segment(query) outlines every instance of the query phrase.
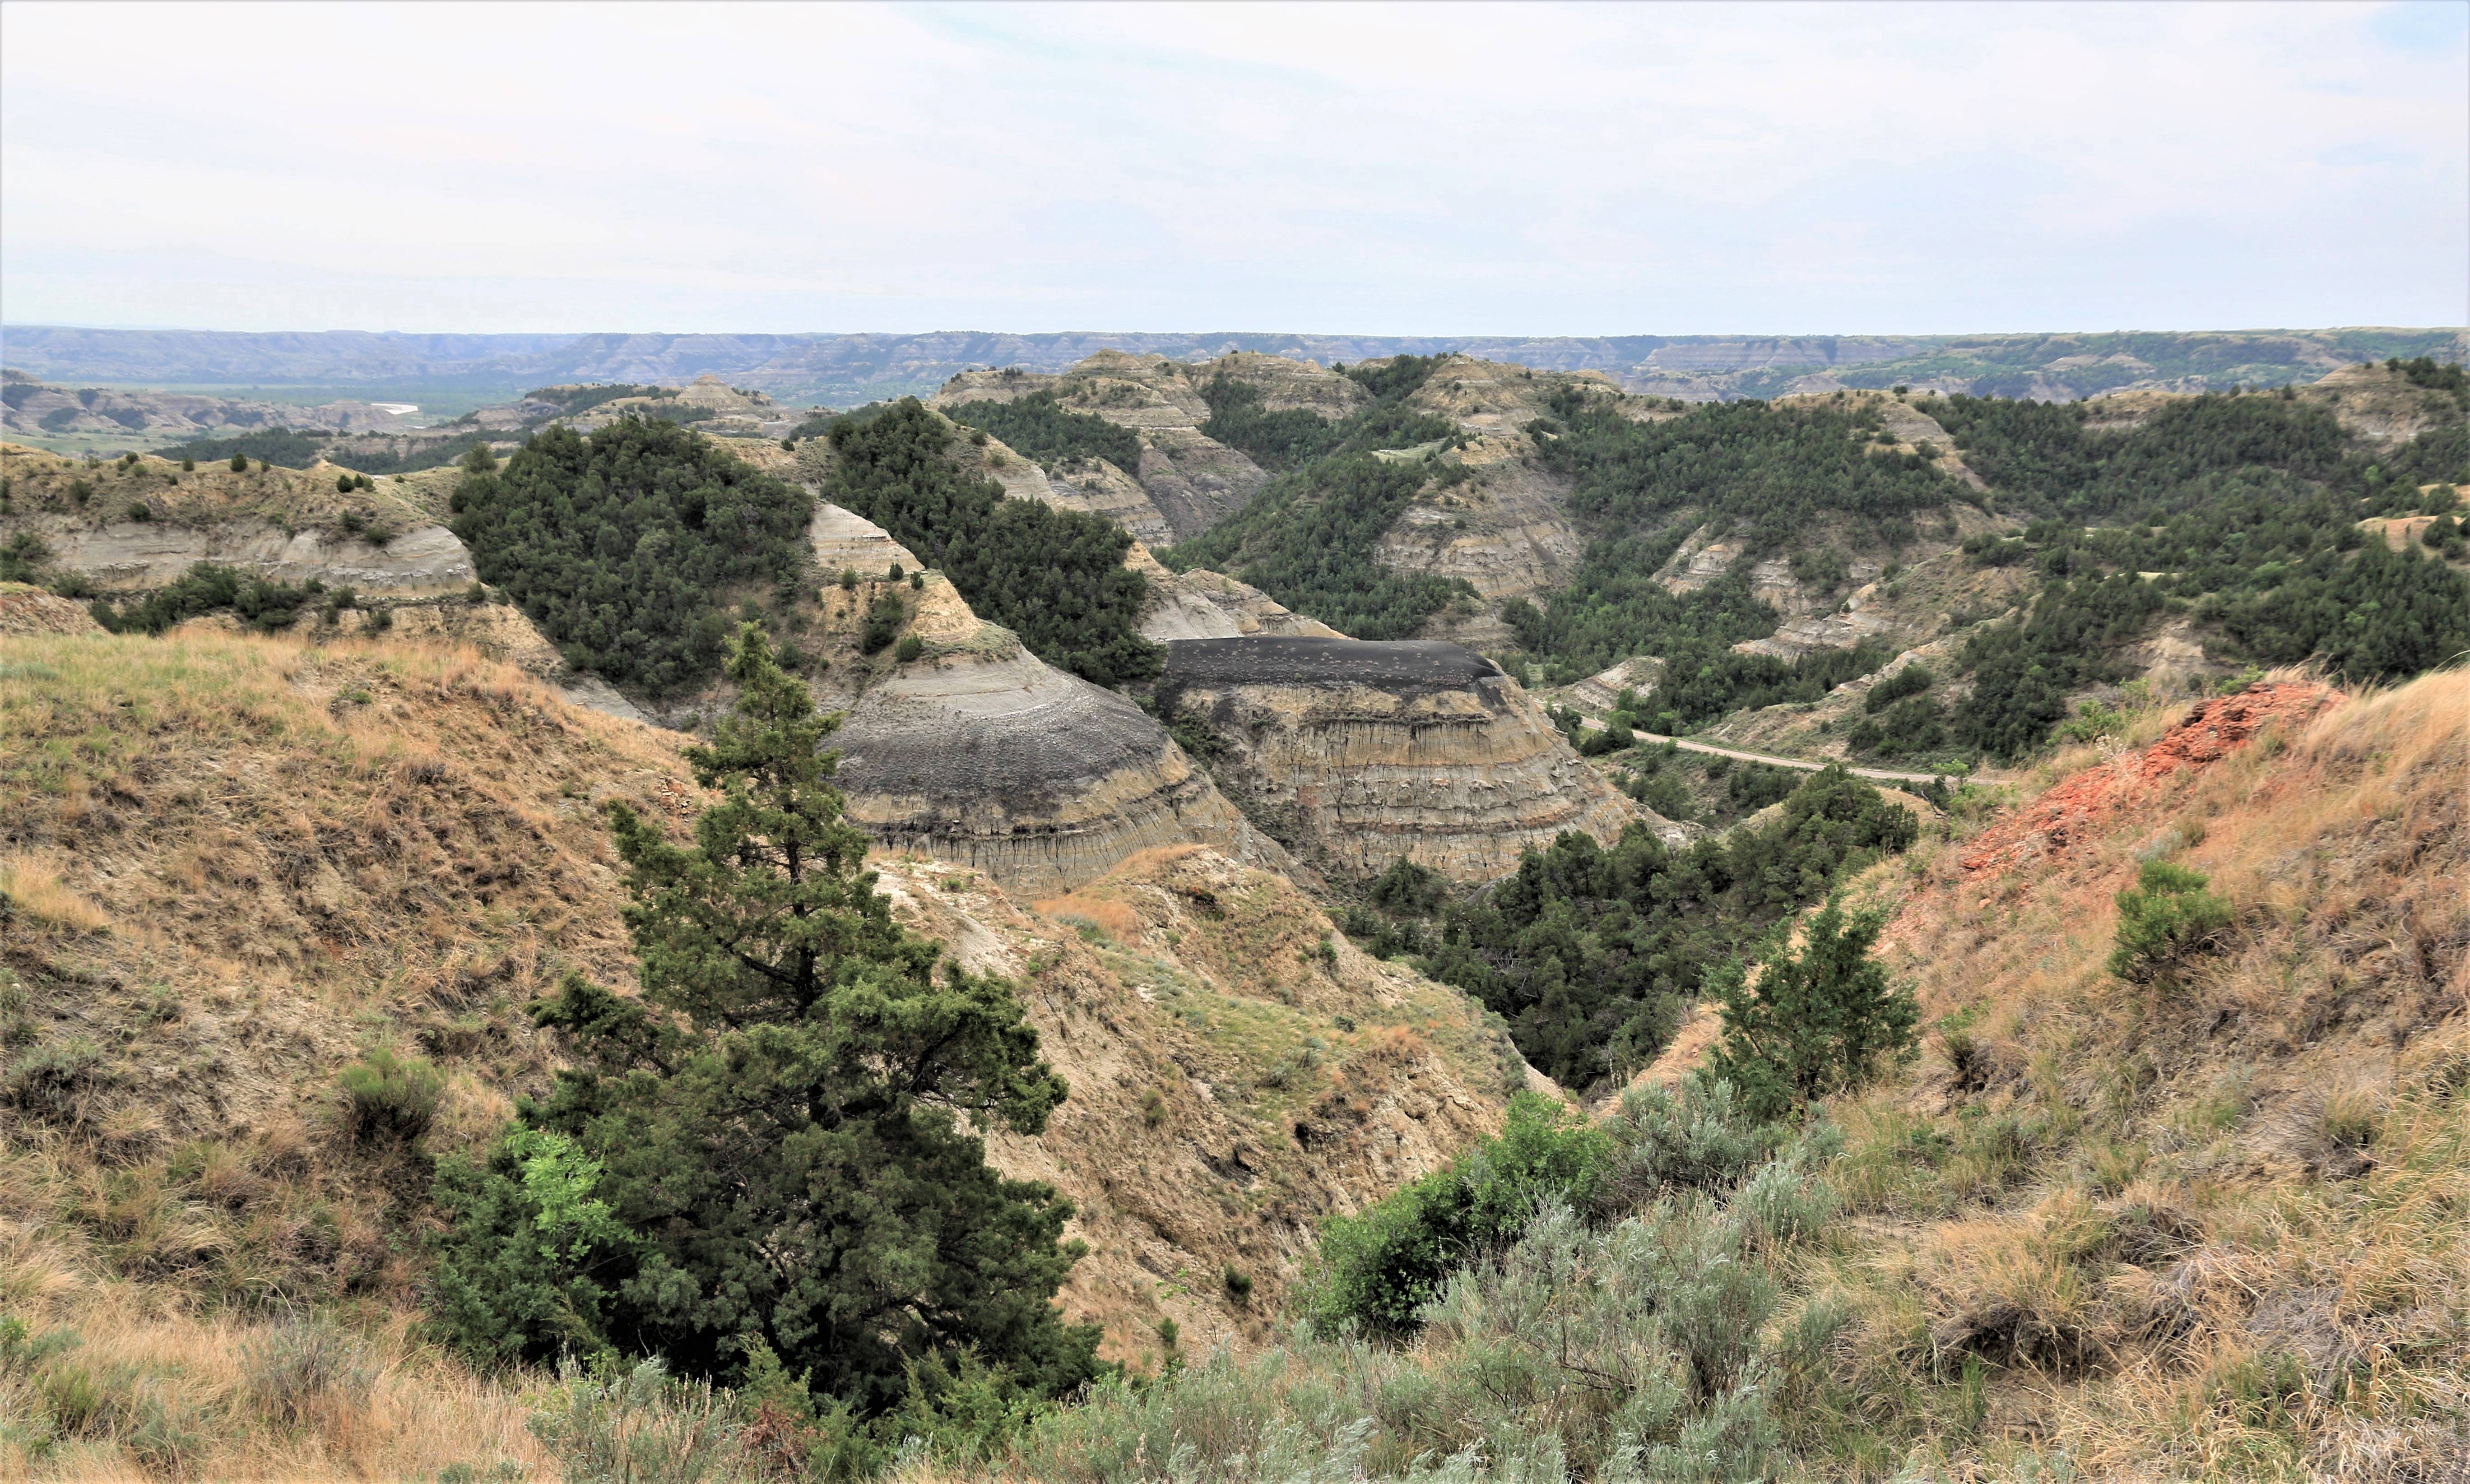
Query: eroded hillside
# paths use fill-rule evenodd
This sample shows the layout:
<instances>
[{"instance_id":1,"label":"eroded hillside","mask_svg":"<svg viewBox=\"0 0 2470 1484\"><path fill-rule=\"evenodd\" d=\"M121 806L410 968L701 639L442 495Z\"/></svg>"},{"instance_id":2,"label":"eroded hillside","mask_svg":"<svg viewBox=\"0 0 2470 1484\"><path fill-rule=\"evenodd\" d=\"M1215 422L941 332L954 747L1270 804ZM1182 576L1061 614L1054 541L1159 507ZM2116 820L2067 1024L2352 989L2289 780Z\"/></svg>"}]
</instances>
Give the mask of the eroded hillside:
<instances>
[{"instance_id":1,"label":"eroded hillside","mask_svg":"<svg viewBox=\"0 0 2470 1484\"><path fill-rule=\"evenodd\" d=\"M392 1351L379 1412L355 1412L351 1432L300 1431L256 1404L230 1369L237 1346L263 1338L252 1303L418 1305L427 1160L493 1137L517 1094L542 1091L562 1052L524 1011L569 971L621 987L634 976L602 803L619 799L682 831L704 800L685 776L674 735L575 708L527 676L464 649L347 639L321 643L192 628L160 639L89 633L0 635L0 832L7 1046L6 1292L30 1324L79 1326L128 1385L154 1388L195 1435L181 1468L292 1476L540 1460L504 1396L431 1356ZM1260 1340L1322 1214L1356 1209L1498 1125L1505 1086L1526 1075L1503 1034L1460 994L1363 956L1285 879L1185 845L1142 855L1039 913L1008 899L979 869L914 855L885 864L901 913L971 962L1011 975L1075 1096L1044 1141L998 1140L998 1165L1055 1182L1082 1205L1092 1248L1064 1303L1107 1326L1108 1353L1149 1367L1163 1358L1157 1320L1175 1316L1197 1343ZM433 1060L447 1078L433 1122L416 1148L356 1142L336 1075L379 1050ZM64 1458L105 1467L132 1434L107 1417L59 1437ZM220 1351L194 1389L172 1378Z\"/></svg>"},{"instance_id":2,"label":"eroded hillside","mask_svg":"<svg viewBox=\"0 0 2470 1484\"><path fill-rule=\"evenodd\" d=\"M1870 888L1897 906L1883 956L1916 982L1931 1032L1912 1076L1841 1109L1852 1140L1834 1179L1867 1233L1813 1268L1810 1311L1846 1304L1831 1382L1897 1401L1905 1432L1958 1459L2015 1460L2028 1446L2105 1478L2267 1473L2365 1479L2438 1478L2470 1412L2462 1281L2469 1268L2470 1080L2470 831L2463 815L2465 679L2457 669L2360 698L2288 680L2148 719L2130 748L2061 759L2056 786L1971 836L1876 873ZM2149 861L2200 871L2228 920L2174 963L2114 960L2125 892ZM1822 1414L1806 1426L1812 1445L1848 1446L1851 1418ZM1977 1403L1959 1396L1969 1365L1989 1368Z\"/></svg>"}]
</instances>

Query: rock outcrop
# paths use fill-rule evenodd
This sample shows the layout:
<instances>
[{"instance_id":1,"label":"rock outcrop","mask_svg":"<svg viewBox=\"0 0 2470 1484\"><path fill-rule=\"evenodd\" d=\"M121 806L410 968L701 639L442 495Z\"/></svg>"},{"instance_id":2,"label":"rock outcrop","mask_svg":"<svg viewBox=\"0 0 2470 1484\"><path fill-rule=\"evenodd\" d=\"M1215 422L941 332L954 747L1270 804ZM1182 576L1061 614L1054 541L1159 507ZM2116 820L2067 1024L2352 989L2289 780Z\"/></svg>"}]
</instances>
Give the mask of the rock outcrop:
<instances>
[{"instance_id":1,"label":"rock outcrop","mask_svg":"<svg viewBox=\"0 0 2470 1484\"><path fill-rule=\"evenodd\" d=\"M952 378L931 401L939 409L974 400L1011 400L1051 390L1066 410L1099 417L1133 431L1142 445L1136 468L1124 473L1140 486L1169 539L1184 539L1200 533L1242 507L1270 476L1246 455L1204 435L1200 429L1211 415L1195 378L1203 371L1166 359L1102 350L1058 376L1008 371L968 372ZM1077 473L1063 479L1087 508L1109 514L1121 509L1147 520L1104 477L1085 488ZM1133 534L1148 542L1163 538L1135 529Z\"/></svg>"},{"instance_id":2,"label":"rock outcrop","mask_svg":"<svg viewBox=\"0 0 2470 1484\"><path fill-rule=\"evenodd\" d=\"M1319 620L1293 613L1250 585L1204 568L1178 573L1169 570L1137 543L1127 555L1126 565L1143 573L1150 583L1150 595L1141 614L1140 633L1155 641L1201 638L1228 638L1251 636L1345 638Z\"/></svg>"},{"instance_id":3,"label":"rock outcrop","mask_svg":"<svg viewBox=\"0 0 2470 1484\"><path fill-rule=\"evenodd\" d=\"M819 700L847 713L832 745L844 754L839 775L851 820L891 850L920 854L983 870L1014 893L1053 894L1095 878L1136 850L1201 843L1242 859L1284 867L1292 864L1277 845L1255 831L1154 720L1127 699L1043 663L1010 631L979 619L941 573L888 585L882 575L894 561L916 571L915 558L874 524L840 507L820 503L814 526L819 560L827 571L850 568L865 575L853 593L826 588L824 623L808 639L828 664L816 684ZM907 608L900 633L920 640L921 654L904 661L890 648L863 654L855 640L867 608L887 591Z\"/></svg>"},{"instance_id":4,"label":"rock outcrop","mask_svg":"<svg viewBox=\"0 0 2470 1484\"><path fill-rule=\"evenodd\" d=\"M84 605L56 595L40 588L17 583L0 583L0 635L57 635L98 634L104 632Z\"/></svg>"},{"instance_id":5,"label":"rock outcrop","mask_svg":"<svg viewBox=\"0 0 2470 1484\"><path fill-rule=\"evenodd\" d=\"M1258 835L1153 720L1121 696L1046 665L991 624L983 649L904 665L859 699L836 738L850 819L887 846L982 869L1015 893L1051 894L1093 879L1137 850L1177 844L1205 843L1242 858L1280 863L1281 850Z\"/></svg>"},{"instance_id":6,"label":"rock outcrop","mask_svg":"<svg viewBox=\"0 0 2470 1484\"><path fill-rule=\"evenodd\" d=\"M882 528L844 508L818 498L807 536L819 568L827 579L847 569L870 577L882 575L895 563L911 572L923 566L917 555Z\"/></svg>"},{"instance_id":7,"label":"rock outcrop","mask_svg":"<svg viewBox=\"0 0 2470 1484\"><path fill-rule=\"evenodd\" d=\"M1548 846L1562 830L1581 829L1610 843L1631 820L1646 817L1578 758L1526 694L1489 661L1453 644L1293 638L1174 641L1158 689L1161 707L1204 722L1225 744L1213 767L1220 780L1301 856L1341 875L1369 876L1403 856L1458 882L1486 882L1510 872L1527 846Z\"/></svg>"},{"instance_id":8,"label":"rock outcrop","mask_svg":"<svg viewBox=\"0 0 2470 1484\"><path fill-rule=\"evenodd\" d=\"M349 534L305 529L289 531L270 522L242 520L199 527L161 521L121 521L95 526L39 523L35 528L51 548L57 567L84 575L98 587L112 590L142 590L167 586L198 562L213 562L295 584L316 579L328 585L399 593L467 586L476 576L468 551L444 525L423 525L394 537L382 546Z\"/></svg>"}]
</instances>

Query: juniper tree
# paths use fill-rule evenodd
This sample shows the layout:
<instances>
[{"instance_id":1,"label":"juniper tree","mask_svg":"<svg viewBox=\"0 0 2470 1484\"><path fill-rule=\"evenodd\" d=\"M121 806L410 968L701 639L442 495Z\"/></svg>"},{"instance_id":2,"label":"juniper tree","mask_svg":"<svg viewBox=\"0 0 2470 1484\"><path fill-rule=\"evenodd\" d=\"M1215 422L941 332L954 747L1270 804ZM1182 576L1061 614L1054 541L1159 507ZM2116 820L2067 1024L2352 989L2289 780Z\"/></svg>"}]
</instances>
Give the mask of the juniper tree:
<instances>
[{"instance_id":1,"label":"juniper tree","mask_svg":"<svg viewBox=\"0 0 2470 1484\"><path fill-rule=\"evenodd\" d=\"M1888 1059L1912 1045L1918 1009L1909 987L1893 984L1870 952L1887 919L1877 909L1846 913L1839 895L1831 895L1806 924L1805 948L1797 955L1789 948L1789 921L1779 925L1761 947L1762 971L1753 988L1744 965L1736 960L1710 973L1707 989L1720 1007L1725 1034L1711 1057L1710 1077L1733 1083L1755 1117L1772 1118L1800 1103L1865 1082Z\"/></svg>"},{"instance_id":2,"label":"juniper tree","mask_svg":"<svg viewBox=\"0 0 2470 1484\"><path fill-rule=\"evenodd\" d=\"M624 914L641 960L641 997L623 997L575 975L534 1016L564 1033L576 1060L546 1100L520 1108L526 1127L563 1135L596 1172L578 1195L572 1159L543 1175L509 1143L487 1168L449 1164L439 1198L456 1225L441 1242L440 1308L450 1331L503 1356L549 1356L586 1330L602 1345L663 1356L681 1372L728 1378L764 1349L819 1393L871 1415L902 1403L916 1376L982 1362L1025 1393L1050 1397L1094 1375L1097 1330L1065 1326L1049 1301L1082 1248L1058 1241L1072 1207L1047 1185L1004 1179L986 1164L981 1134L993 1127L1034 1135L1065 1095L1008 984L966 970L893 921L831 781L837 756L822 749L838 717L818 715L805 685L780 668L758 629L742 626L727 665L740 698L709 745L686 751L697 782L720 794L685 846L622 802L609 810L633 905ZM580 1258L524 1183L599 1202L622 1239L594 1241Z\"/></svg>"}]
</instances>

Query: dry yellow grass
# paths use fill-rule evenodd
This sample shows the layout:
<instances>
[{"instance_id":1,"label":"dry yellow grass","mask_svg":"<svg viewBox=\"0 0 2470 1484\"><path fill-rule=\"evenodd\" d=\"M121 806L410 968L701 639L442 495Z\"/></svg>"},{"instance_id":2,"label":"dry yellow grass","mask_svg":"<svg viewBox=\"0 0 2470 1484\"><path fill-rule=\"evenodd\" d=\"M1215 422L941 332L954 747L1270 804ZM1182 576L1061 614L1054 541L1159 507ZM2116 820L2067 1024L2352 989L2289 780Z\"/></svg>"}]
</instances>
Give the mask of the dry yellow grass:
<instances>
[{"instance_id":1,"label":"dry yellow grass","mask_svg":"<svg viewBox=\"0 0 2470 1484\"><path fill-rule=\"evenodd\" d=\"M552 1058L521 1006L570 967L622 985L632 969L598 799L620 797L675 819L690 800L672 738L571 707L534 681L466 650L199 633L160 639L105 636L0 636L0 851L12 912L0 938L0 1314L79 1337L54 1363L90 1375L105 1403L72 1427L76 1407L32 1409L22 1374L1 1413L48 1418L0 1472L65 1477L381 1478L430 1475L450 1464L538 1463L515 1398L406 1337L418 1274L417 1162L352 1148L337 1115L336 1073L376 1045L435 1059L449 1070L449 1094L428 1145L438 1153L491 1138L514 1091L540 1084ZM311 1419L284 1420L248 1400L245 1357L306 1310L347 1314L371 1382Z\"/></svg>"},{"instance_id":2,"label":"dry yellow grass","mask_svg":"<svg viewBox=\"0 0 2470 1484\"><path fill-rule=\"evenodd\" d=\"M2062 1452L2086 1477L2428 1479L2470 1447L2470 678L2458 670L2343 701L2128 795L2115 809L2075 809L2048 838L2004 833L1995 851L1946 847L1876 870L1861 890L1899 905L1886 951L1918 986L1929 1033L1913 1073L1838 1109L1851 1140L1835 1173L1860 1226L1809 1274L1814 1305L1843 1304L1853 1317L1832 1349L1837 1382L1868 1396L1864 1426L1818 1408L1797 1419L1824 1475L1878 1476L1915 1449L1957 1478L1992 1478ZM2104 970L2118 916L2112 899L2152 855L2199 869L2238 913L2229 939L2172 987L2122 984ZM2127 743L2080 752L2048 770L2082 800L2085 777L2129 777L2176 709L2138 719ZM1974 1413L1966 1412L1964 1369L1987 1365Z\"/></svg>"},{"instance_id":3,"label":"dry yellow grass","mask_svg":"<svg viewBox=\"0 0 2470 1484\"><path fill-rule=\"evenodd\" d=\"M73 933L101 932L109 926L109 916L81 893L62 884L58 869L47 860L23 856L0 859L0 900L5 900L12 910L24 912L39 922Z\"/></svg>"}]
</instances>

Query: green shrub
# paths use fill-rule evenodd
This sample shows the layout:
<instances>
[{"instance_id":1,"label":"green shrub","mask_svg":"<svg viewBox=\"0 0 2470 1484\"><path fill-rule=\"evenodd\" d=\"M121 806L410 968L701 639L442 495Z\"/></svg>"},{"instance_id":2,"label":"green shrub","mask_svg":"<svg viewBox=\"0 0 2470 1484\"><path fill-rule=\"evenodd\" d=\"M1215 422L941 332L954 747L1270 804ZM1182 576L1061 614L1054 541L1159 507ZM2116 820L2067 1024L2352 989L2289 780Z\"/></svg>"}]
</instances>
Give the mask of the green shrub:
<instances>
[{"instance_id":1,"label":"green shrub","mask_svg":"<svg viewBox=\"0 0 2470 1484\"><path fill-rule=\"evenodd\" d=\"M2202 873L2156 858L2141 864L2136 887L2118 893L2116 902L2120 917L2107 970L2129 982L2175 985L2188 961L2217 945L2235 918L2230 903L2205 890L2209 879Z\"/></svg>"},{"instance_id":2,"label":"green shrub","mask_svg":"<svg viewBox=\"0 0 2470 1484\"><path fill-rule=\"evenodd\" d=\"M906 663L916 661L924 653L924 642L919 636L913 634L902 637L896 647L896 659L898 662Z\"/></svg>"},{"instance_id":3,"label":"green shrub","mask_svg":"<svg viewBox=\"0 0 2470 1484\"><path fill-rule=\"evenodd\" d=\"M896 592L887 591L877 594L868 609L860 636L860 646L862 654L873 655L892 644L898 630L908 617L907 608Z\"/></svg>"},{"instance_id":4,"label":"green shrub","mask_svg":"<svg viewBox=\"0 0 2470 1484\"><path fill-rule=\"evenodd\" d=\"M1309 1311L1317 1321L1335 1325L1351 1321L1383 1333L1409 1331L1453 1271L1483 1253L1514 1241L1544 1199L1558 1199L1583 1210L1591 1205L1612 1149L1608 1137L1564 1105L1528 1091L1511 1096L1504 1132L1463 1155L1448 1169L1412 1183L1358 1216L1334 1217L1325 1223Z\"/></svg>"},{"instance_id":5,"label":"green shrub","mask_svg":"<svg viewBox=\"0 0 2470 1484\"><path fill-rule=\"evenodd\" d=\"M444 1089L444 1076L424 1060L399 1058L393 1052L382 1048L371 1053L364 1061L343 1070L338 1078L347 1098L349 1125L355 1141L364 1144L382 1140L408 1143L423 1136L431 1123Z\"/></svg>"},{"instance_id":6,"label":"green shrub","mask_svg":"<svg viewBox=\"0 0 2470 1484\"><path fill-rule=\"evenodd\" d=\"M246 473L248 466L248 461L246 453L235 452L231 456L229 467L233 473Z\"/></svg>"},{"instance_id":7,"label":"green shrub","mask_svg":"<svg viewBox=\"0 0 2470 1484\"><path fill-rule=\"evenodd\" d=\"M1915 1043L1918 1010L1909 986L1892 984L1870 952L1887 917L1876 909L1846 914L1839 897L1831 896L1807 924L1805 946L1797 955L1790 947L1789 921L1778 924L1758 952L1762 966L1755 988L1741 961L1734 961L1709 976L1707 992L1720 1005L1725 1034L1708 1062L1711 1076L1736 1083L1747 1108L1757 1117L1772 1118L1819 1097L1859 1085Z\"/></svg>"},{"instance_id":8,"label":"green shrub","mask_svg":"<svg viewBox=\"0 0 2470 1484\"><path fill-rule=\"evenodd\" d=\"M35 582L38 569L52 562L53 553L45 543L33 531L19 531L11 536L5 545L0 545L0 581L30 583Z\"/></svg>"},{"instance_id":9,"label":"green shrub","mask_svg":"<svg viewBox=\"0 0 2470 1484\"><path fill-rule=\"evenodd\" d=\"M123 611L103 599L95 604L95 617L105 628L118 633L140 632L158 635L184 619L225 609L235 610L249 627L267 632L288 628L321 591L316 584L297 587L208 563L198 563L172 585L149 594L142 601Z\"/></svg>"}]
</instances>

